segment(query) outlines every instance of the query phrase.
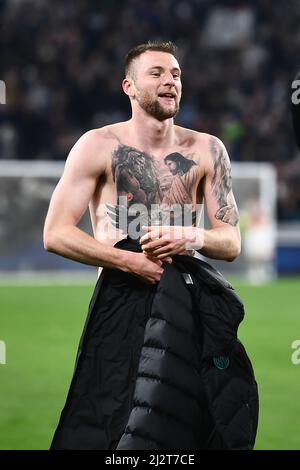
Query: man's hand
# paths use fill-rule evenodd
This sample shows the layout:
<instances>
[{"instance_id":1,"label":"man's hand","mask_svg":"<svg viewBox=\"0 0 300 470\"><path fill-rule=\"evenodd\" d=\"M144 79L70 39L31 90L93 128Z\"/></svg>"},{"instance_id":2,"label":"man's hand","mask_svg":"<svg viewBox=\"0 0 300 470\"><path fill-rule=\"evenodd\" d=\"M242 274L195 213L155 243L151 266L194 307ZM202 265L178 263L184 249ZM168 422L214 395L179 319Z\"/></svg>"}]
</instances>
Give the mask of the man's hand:
<instances>
[{"instance_id":1,"label":"man's hand","mask_svg":"<svg viewBox=\"0 0 300 470\"><path fill-rule=\"evenodd\" d=\"M149 256L145 253L128 252L127 263L128 271L139 278L141 278L146 282L151 284L155 284L159 282L162 275L164 271L163 265L163 261L172 263L172 257L167 257L162 261L154 257Z\"/></svg>"},{"instance_id":2,"label":"man's hand","mask_svg":"<svg viewBox=\"0 0 300 470\"><path fill-rule=\"evenodd\" d=\"M188 227L180 226L143 226L142 228L148 232L140 238L140 243L144 253L149 256L153 256L159 259L164 259L172 256L176 254L187 254L187 250L195 249L197 250L202 248L203 244L203 230L197 227L187 226Z\"/></svg>"}]
</instances>

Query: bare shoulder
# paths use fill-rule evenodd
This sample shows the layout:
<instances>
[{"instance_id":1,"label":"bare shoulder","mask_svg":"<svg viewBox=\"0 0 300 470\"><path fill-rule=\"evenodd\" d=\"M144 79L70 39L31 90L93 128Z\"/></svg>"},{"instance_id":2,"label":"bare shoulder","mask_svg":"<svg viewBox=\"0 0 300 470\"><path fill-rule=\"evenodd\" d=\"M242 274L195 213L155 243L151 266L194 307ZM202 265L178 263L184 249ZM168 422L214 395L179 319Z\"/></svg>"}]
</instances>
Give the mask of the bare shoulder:
<instances>
[{"instance_id":1,"label":"bare shoulder","mask_svg":"<svg viewBox=\"0 0 300 470\"><path fill-rule=\"evenodd\" d=\"M222 166L225 170L225 168L230 169L230 161L228 153L226 148L224 144L221 139L214 135L202 133L199 138L202 143L205 149L207 168L208 172L216 172L217 167Z\"/></svg>"},{"instance_id":2,"label":"bare shoulder","mask_svg":"<svg viewBox=\"0 0 300 470\"><path fill-rule=\"evenodd\" d=\"M180 144L189 147L193 147L197 141L197 135L200 133L196 131L188 128L185 128L181 126L175 125L175 129L178 140Z\"/></svg>"},{"instance_id":3,"label":"bare shoulder","mask_svg":"<svg viewBox=\"0 0 300 470\"><path fill-rule=\"evenodd\" d=\"M128 132L128 121L123 121L125 122L119 122L104 126L104 127L97 129L103 140L103 143L105 143L108 145L115 145L117 141L119 144L127 134Z\"/></svg>"},{"instance_id":4,"label":"bare shoulder","mask_svg":"<svg viewBox=\"0 0 300 470\"><path fill-rule=\"evenodd\" d=\"M185 145L192 146L196 146L199 148L200 145L201 150L206 150L210 151L211 145L223 145L222 141L217 137L213 135L206 133L197 131L192 129L186 128L179 126L175 126L177 135L180 142L184 143Z\"/></svg>"},{"instance_id":5,"label":"bare shoulder","mask_svg":"<svg viewBox=\"0 0 300 470\"><path fill-rule=\"evenodd\" d=\"M229 162L229 158L224 144L221 139L214 135L185 128L176 125L176 129L179 140L182 144L192 150L201 157L202 165L205 161L208 167L214 166L215 161L221 157Z\"/></svg>"},{"instance_id":6,"label":"bare shoulder","mask_svg":"<svg viewBox=\"0 0 300 470\"><path fill-rule=\"evenodd\" d=\"M92 129L84 133L78 140L75 145L82 147L92 152L96 151L97 153L100 151L105 152L107 148L115 144L118 139L117 134L113 130L113 125L108 125L110 126L105 126L101 128Z\"/></svg>"},{"instance_id":7,"label":"bare shoulder","mask_svg":"<svg viewBox=\"0 0 300 470\"><path fill-rule=\"evenodd\" d=\"M76 168L80 171L97 174L108 172L109 157L111 150L115 147L118 140L117 134L113 130L113 126L105 126L101 128L92 129L81 135L72 148L66 160L66 168L71 167Z\"/></svg>"}]
</instances>

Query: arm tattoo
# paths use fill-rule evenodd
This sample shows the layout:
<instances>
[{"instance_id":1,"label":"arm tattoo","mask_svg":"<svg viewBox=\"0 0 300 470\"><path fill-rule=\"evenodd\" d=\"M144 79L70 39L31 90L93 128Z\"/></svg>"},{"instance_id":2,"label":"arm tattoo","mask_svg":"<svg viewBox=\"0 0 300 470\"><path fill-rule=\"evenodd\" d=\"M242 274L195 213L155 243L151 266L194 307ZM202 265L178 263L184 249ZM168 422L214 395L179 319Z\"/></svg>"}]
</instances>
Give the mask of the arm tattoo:
<instances>
[{"instance_id":1,"label":"arm tattoo","mask_svg":"<svg viewBox=\"0 0 300 470\"><path fill-rule=\"evenodd\" d=\"M219 208L215 214L215 218L236 227L239 220L239 213L232 194L232 181L230 163L228 155L225 146L219 144L219 143L215 138L211 138L210 147L214 165L214 174L211 182L213 193L217 200Z\"/></svg>"}]
</instances>

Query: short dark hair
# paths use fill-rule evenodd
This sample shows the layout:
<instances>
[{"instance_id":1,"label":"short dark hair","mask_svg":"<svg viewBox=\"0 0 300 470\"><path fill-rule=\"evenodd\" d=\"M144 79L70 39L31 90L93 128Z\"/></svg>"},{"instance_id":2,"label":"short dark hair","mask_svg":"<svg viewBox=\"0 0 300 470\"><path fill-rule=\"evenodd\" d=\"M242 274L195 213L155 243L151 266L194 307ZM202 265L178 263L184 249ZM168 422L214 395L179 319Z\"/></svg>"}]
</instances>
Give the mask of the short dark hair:
<instances>
[{"instance_id":1,"label":"short dark hair","mask_svg":"<svg viewBox=\"0 0 300 470\"><path fill-rule=\"evenodd\" d=\"M157 51L166 52L172 54L177 60L177 48L175 44L171 41L162 42L158 41L148 41L147 43L141 44L131 49L127 54L125 58L125 75L130 74L130 71L133 60L138 57L143 53L147 51Z\"/></svg>"},{"instance_id":2,"label":"short dark hair","mask_svg":"<svg viewBox=\"0 0 300 470\"><path fill-rule=\"evenodd\" d=\"M190 170L190 168L196 164L194 161L187 158L177 152L173 152L175 153L168 154L164 159L165 164L169 161L176 163L176 169L185 173Z\"/></svg>"}]
</instances>

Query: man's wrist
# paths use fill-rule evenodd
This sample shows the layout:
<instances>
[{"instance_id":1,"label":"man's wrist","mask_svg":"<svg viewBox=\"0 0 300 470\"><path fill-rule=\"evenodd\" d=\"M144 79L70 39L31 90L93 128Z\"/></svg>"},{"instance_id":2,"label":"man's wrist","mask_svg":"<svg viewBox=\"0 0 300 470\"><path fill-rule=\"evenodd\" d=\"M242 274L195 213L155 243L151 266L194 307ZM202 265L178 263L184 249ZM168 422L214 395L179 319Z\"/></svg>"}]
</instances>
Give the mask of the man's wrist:
<instances>
[{"instance_id":1,"label":"man's wrist","mask_svg":"<svg viewBox=\"0 0 300 470\"><path fill-rule=\"evenodd\" d=\"M192 227L191 234L187 243L186 244L186 249L189 250L193 250L198 251L202 249L204 244L204 229L203 229L199 227Z\"/></svg>"},{"instance_id":2,"label":"man's wrist","mask_svg":"<svg viewBox=\"0 0 300 470\"><path fill-rule=\"evenodd\" d=\"M119 249L120 253L119 258L118 268L123 271L126 272L132 272L136 261L136 256L138 253L127 250L123 250Z\"/></svg>"}]
</instances>

